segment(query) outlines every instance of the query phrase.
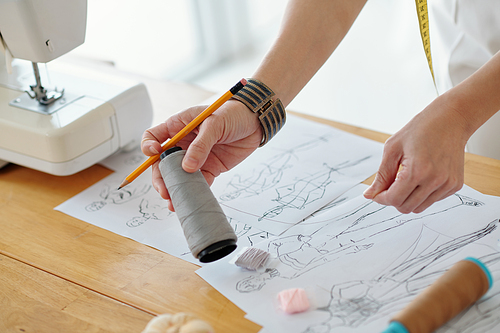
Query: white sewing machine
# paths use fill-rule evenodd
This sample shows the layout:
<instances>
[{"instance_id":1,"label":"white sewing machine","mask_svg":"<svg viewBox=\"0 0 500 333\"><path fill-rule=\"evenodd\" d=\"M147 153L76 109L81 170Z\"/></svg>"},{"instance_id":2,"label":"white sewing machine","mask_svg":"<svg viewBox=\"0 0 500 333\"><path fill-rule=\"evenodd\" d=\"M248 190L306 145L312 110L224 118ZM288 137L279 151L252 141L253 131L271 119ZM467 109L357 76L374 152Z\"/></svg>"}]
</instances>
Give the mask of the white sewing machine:
<instances>
[{"instance_id":1,"label":"white sewing machine","mask_svg":"<svg viewBox=\"0 0 500 333\"><path fill-rule=\"evenodd\" d=\"M102 74L96 76L83 69L75 76L65 74L65 70L50 72L50 81L62 88L52 90L43 86L37 63L46 63L70 51L84 42L85 37L87 10L87 0L0 0L0 76L0 165L10 162L56 175L69 175L87 168L121 149L133 148L139 144L142 132L152 124L152 107L145 85Z\"/></svg>"}]
</instances>

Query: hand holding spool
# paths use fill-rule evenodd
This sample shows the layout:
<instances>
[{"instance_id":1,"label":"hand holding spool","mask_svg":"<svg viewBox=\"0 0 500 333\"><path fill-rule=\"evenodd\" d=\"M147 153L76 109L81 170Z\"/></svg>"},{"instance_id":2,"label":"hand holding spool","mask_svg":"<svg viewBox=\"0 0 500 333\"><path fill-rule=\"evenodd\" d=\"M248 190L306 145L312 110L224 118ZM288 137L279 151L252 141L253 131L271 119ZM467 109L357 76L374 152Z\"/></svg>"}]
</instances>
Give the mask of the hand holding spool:
<instances>
[{"instance_id":1,"label":"hand holding spool","mask_svg":"<svg viewBox=\"0 0 500 333\"><path fill-rule=\"evenodd\" d=\"M211 262L222 258L234 251L236 247L237 236L228 221L219 204L212 193L208 184L200 171L193 173L188 173L182 169L181 163L185 153L180 147L174 147L165 151L161 156L159 168L166 187L169 191L172 203L179 219L192 254L202 262Z\"/></svg>"}]
</instances>

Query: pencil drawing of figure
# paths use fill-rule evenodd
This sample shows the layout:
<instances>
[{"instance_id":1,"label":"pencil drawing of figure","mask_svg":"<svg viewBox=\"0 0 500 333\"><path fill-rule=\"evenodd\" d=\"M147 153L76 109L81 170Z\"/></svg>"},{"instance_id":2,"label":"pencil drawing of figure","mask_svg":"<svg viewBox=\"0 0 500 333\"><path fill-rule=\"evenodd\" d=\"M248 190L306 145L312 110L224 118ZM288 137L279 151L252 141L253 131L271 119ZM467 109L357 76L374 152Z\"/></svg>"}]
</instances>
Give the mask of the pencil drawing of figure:
<instances>
[{"instance_id":1,"label":"pencil drawing of figure","mask_svg":"<svg viewBox=\"0 0 500 333\"><path fill-rule=\"evenodd\" d=\"M324 197L324 195L328 186L336 182L334 175L341 174L341 170L345 168L349 168L357 165L372 157L368 156L353 162L347 161L333 167L329 167L325 162L323 165L324 170L296 180L293 183L282 186L276 189L277 198L272 199L280 204L265 212L258 220L271 219L279 215L286 209L293 209L302 210L308 205Z\"/></svg>"},{"instance_id":2,"label":"pencil drawing of figure","mask_svg":"<svg viewBox=\"0 0 500 333\"><path fill-rule=\"evenodd\" d=\"M266 269L265 272L250 276L237 282L236 288L239 292L244 293L248 293L261 290L266 283L266 281L270 280L280 275L278 269Z\"/></svg>"},{"instance_id":3,"label":"pencil drawing of figure","mask_svg":"<svg viewBox=\"0 0 500 333\"><path fill-rule=\"evenodd\" d=\"M126 224L129 227L137 227L143 224L149 220L164 220L168 218L173 213L169 211L166 201L161 198L157 198L153 199L142 199L139 207L139 211L142 216L136 216L129 220Z\"/></svg>"},{"instance_id":4,"label":"pencil drawing of figure","mask_svg":"<svg viewBox=\"0 0 500 333\"><path fill-rule=\"evenodd\" d=\"M381 205L369 200L358 209L346 215L342 216L323 226L308 235L299 234L283 236L271 239L267 245L267 249L281 264L271 276L263 278L257 274L245 279L245 293L252 292L248 286L253 284L248 280L254 279L259 281L258 285L260 290L265 282L276 277L288 279L294 279L316 268L345 256L355 254L369 250L376 244L377 236L386 234L395 228L402 227L413 221L420 221L424 219L450 210L460 206L479 207L484 203L471 198L456 194L447 199L447 208L428 209L425 213L414 215L405 215L394 210L395 214L378 221L374 216L391 207ZM338 231L336 222L348 219L353 220L344 230ZM242 292L239 288L241 285L237 284L237 289Z\"/></svg>"},{"instance_id":5,"label":"pencil drawing of figure","mask_svg":"<svg viewBox=\"0 0 500 333\"><path fill-rule=\"evenodd\" d=\"M334 328L344 326L353 328L395 313L413 298L445 272L447 269L435 269L436 263L445 260L448 256L494 232L499 227L499 220L488 223L485 227L465 235L458 236L445 242L449 237L424 226L423 231L427 235L421 235L399 256L401 260L397 260L381 274L369 280L350 281L333 285L330 294L330 302L325 306L317 309L328 313L329 317L321 323L309 327L305 332L309 333L324 332L334 332ZM490 266L500 261L500 251L479 259ZM496 326L500 321L500 317L495 320ZM422 245L423 239L428 240Z\"/></svg>"},{"instance_id":6,"label":"pencil drawing of figure","mask_svg":"<svg viewBox=\"0 0 500 333\"><path fill-rule=\"evenodd\" d=\"M228 190L224 194L220 196L220 200L225 201L231 201L241 196L245 198L258 195L267 190L276 186L281 180L285 170L293 166L292 162L296 162L300 161L299 153L313 148L322 142L328 142L328 136L323 136L316 139L283 151L271 158L269 162L259 164L258 168L252 170L251 175L238 174L234 176L227 186Z\"/></svg>"},{"instance_id":7,"label":"pencil drawing of figure","mask_svg":"<svg viewBox=\"0 0 500 333\"><path fill-rule=\"evenodd\" d=\"M93 202L85 207L86 210L90 212L98 211L108 204L122 204L139 197L147 193L151 189L152 185L144 184L131 184L125 188L119 190L115 188L111 189L110 185L106 184L103 188L100 193L101 200Z\"/></svg>"},{"instance_id":8,"label":"pencil drawing of figure","mask_svg":"<svg viewBox=\"0 0 500 333\"><path fill-rule=\"evenodd\" d=\"M311 215L306 218L305 220L312 217L316 216L329 210L330 209L337 207L341 204L347 201L348 198L343 196L340 197L327 204L311 214Z\"/></svg>"},{"instance_id":9,"label":"pencil drawing of figure","mask_svg":"<svg viewBox=\"0 0 500 333\"><path fill-rule=\"evenodd\" d=\"M443 213L460 206L478 207L484 205L482 202L466 196L458 194L453 195L446 200L450 203L450 206L444 209L439 208L437 211L432 207L426 210L425 213L417 215L411 215L398 213L387 219L381 221L365 224L362 222L373 215L389 208L388 206L379 205L371 201L362 206L361 209L355 211L348 215L337 220L338 221L345 219L347 217L353 217L357 213L361 212L368 207L373 206L377 207L367 213L364 213L352 223L345 230L338 234L332 236L333 239L340 239L350 235L355 235L366 229L370 230L370 236L396 228L406 223L417 220L420 220L430 216Z\"/></svg>"},{"instance_id":10,"label":"pencil drawing of figure","mask_svg":"<svg viewBox=\"0 0 500 333\"><path fill-rule=\"evenodd\" d=\"M244 246L252 246L257 243L268 239L270 236L269 232L259 230L247 224L240 222L228 217L228 222L232 225L236 235L238 238L238 243L242 243L244 239L248 244Z\"/></svg>"}]
</instances>

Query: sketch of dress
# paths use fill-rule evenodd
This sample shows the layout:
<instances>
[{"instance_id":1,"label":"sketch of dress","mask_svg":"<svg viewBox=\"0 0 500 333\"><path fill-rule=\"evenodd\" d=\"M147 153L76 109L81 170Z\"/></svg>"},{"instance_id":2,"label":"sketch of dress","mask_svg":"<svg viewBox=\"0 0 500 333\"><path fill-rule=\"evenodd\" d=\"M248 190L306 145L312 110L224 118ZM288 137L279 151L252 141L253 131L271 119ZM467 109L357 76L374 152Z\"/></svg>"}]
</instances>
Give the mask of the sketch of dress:
<instances>
[{"instance_id":1,"label":"sketch of dress","mask_svg":"<svg viewBox=\"0 0 500 333\"><path fill-rule=\"evenodd\" d=\"M324 195L328 186L335 183L333 175L341 173L340 170L355 166L372 157L368 156L353 162L347 161L333 167L329 167L325 162L323 165L324 170L315 173L296 180L292 183L276 188L277 198L271 199L279 204L265 212L258 220L261 221L266 218L273 218L282 213L284 209L290 209L302 210L308 205L324 197Z\"/></svg>"},{"instance_id":2,"label":"sketch of dress","mask_svg":"<svg viewBox=\"0 0 500 333\"><path fill-rule=\"evenodd\" d=\"M250 175L244 174L236 174L227 185L227 188L224 194L220 196L220 200L225 201L231 201L241 196L245 198L252 196L256 196L263 192L276 186L281 180L286 169L291 168L293 162L297 163L300 159L298 155L300 152L308 150L315 147L322 142L328 142L328 136L322 136L315 139L283 151L271 158L269 162L265 163L260 163L257 168L253 169Z\"/></svg>"},{"instance_id":3,"label":"sketch of dress","mask_svg":"<svg viewBox=\"0 0 500 333\"><path fill-rule=\"evenodd\" d=\"M238 238L238 246L242 245L245 246L252 246L257 243L267 240L271 236L268 232L259 230L256 228L244 223L240 222L228 217L228 221L233 227Z\"/></svg>"},{"instance_id":4,"label":"sketch of dress","mask_svg":"<svg viewBox=\"0 0 500 333\"><path fill-rule=\"evenodd\" d=\"M267 245L267 250L282 264L281 268L273 268L273 272L257 273L238 282L236 288L239 292L246 293L260 290L269 280L278 277L288 279L294 279L316 268L345 256L354 254L370 249L376 243L376 236L389 232L395 228L401 227L412 221L419 221L432 216L443 213L460 206L479 207L484 203L462 195L457 194L447 199L447 207L427 211L417 215L405 215L394 210L394 215L379 221L376 220L368 223L363 223L368 217L372 217L390 207L381 205L369 200L358 209L319 228L308 235L298 234L285 235L271 239ZM337 232L336 222L349 218L354 219L344 230Z\"/></svg>"},{"instance_id":5,"label":"sketch of dress","mask_svg":"<svg viewBox=\"0 0 500 333\"><path fill-rule=\"evenodd\" d=\"M499 225L499 221L495 220L478 230L443 243L436 240L442 236L436 232L433 242L435 246L426 248L423 252L417 252L418 241L413 243L401 256L403 261L389 268L383 273L369 280L351 281L333 285L330 294L330 302L317 310L329 313L329 318L318 324L309 327L305 332L309 333L324 332L333 332L334 327L347 326L353 328L374 320L394 314L413 298L445 272L446 268L435 270L436 263L445 259L456 251L479 240L495 231ZM490 267L495 264L500 263L500 254L498 252L480 259ZM460 332L466 327L478 326L480 321L475 315L476 323L462 323ZM500 323L500 318L495 318L495 325ZM489 307L485 312L492 311ZM428 235L422 238L428 239ZM412 254L408 257L404 257L408 254ZM482 316L483 320L488 316Z\"/></svg>"},{"instance_id":6,"label":"sketch of dress","mask_svg":"<svg viewBox=\"0 0 500 333\"><path fill-rule=\"evenodd\" d=\"M420 220L433 215L444 213L460 206L478 207L484 205L481 201L459 194L455 194L447 199L450 203L449 207L435 211L431 208L427 209L424 213L417 215L411 215L400 213L395 214L393 217L369 224L363 224L362 222L366 219L389 208L389 206L385 206L379 205L372 201L368 202L350 214L336 220L339 221L351 217L360 212L362 212L370 206L377 206L368 212L363 214L353 222L350 226L340 233L332 236L332 238L339 239L346 236L359 234L359 232L365 229L374 230L370 232L370 236L373 236L379 233L388 231L411 221ZM348 244L353 239L349 239Z\"/></svg>"}]
</instances>

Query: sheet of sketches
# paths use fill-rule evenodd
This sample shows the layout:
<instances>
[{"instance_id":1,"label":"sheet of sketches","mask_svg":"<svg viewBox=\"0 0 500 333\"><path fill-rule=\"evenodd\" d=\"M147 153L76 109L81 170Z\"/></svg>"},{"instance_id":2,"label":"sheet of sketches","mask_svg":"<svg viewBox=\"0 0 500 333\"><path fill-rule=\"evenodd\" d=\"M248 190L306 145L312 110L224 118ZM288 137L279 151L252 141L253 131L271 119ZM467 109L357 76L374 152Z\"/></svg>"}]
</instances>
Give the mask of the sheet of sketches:
<instances>
[{"instance_id":1,"label":"sheet of sketches","mask_svg":"<svg viewBox=\"0 0 500 333\"><path fill-rule=\"evenodd\" d=\"M127 175L146 159L139 149L128 152L115 154L101 163L116 172L55 208L69 215L148 245L193 263L200 264L190 253L177 217L167 209L166 203L151 186L151 170L147 171L123 189L117 190L118 186ZM323 167L324 163L342 164L341 170L328 171L332 176L324 182L323 187L329 186L332 190L327 191L322 188L316 188L314 194L309 194L310 199L317 192L326 198L314 205L308 205L308 201L303 201L303 207L297 208L304 218L331 201L337 192L341 193L375 172L381 155L381 144L366 140L366 145L374 145L362 151L358 156L373 155L359 166L341 162L355 157L345 155L335 147L341 144L331 139L313 139L314 143L320 142L322 149L332 150L337 156L337 162L324 160L318 152L306 158L311 159L316 155L317 164L310 161L299 166L297 158L301 153L302 149L294 150L280 149L279 145L285 146L296 143L295 138L304 141L311 139L311 132L324 137L334 137L343 142L351 139L351 135L335 130L330 127L291 116L287 125L277 138L283 138L275 144L257 151L257 157L246 160L235 170L227 173L226 178L217 179L213 187L214 191L217 186L225 190L219 190L216 197L226 197L235 196L233 188L238 184L231 180L236 179L247 170L254 170L254 164L260 166L271 157L277 156L277 152L286 157L287 162L281 166L282 171L272 173L278 178L273 178L269 192L259 194L253 202L244 194L234 201L247 213L239 214L233 210L226 210L228 220L233 226L239 239L238 247L250 246L269 236L269 230L263 230L254 224L246 223L254 207L260 207L265 204L269 207L276 205L274 188L281 185L283 180L289 179L288 170L303 173L318 166ZM285 226L293 225L302 218L294 216ZM312 142L306 144L303 149L314 151ZM346 181L343 173L355 175L355 178ZM302 128L305 134L299 134L298 128ZM280 232L282 228L275 228L275 232ZM344 179L340 182L335 183L336 179ZM265 180L263 175L258 181ZM268 165L266 171L272 170ZM266 150L271 152L262 154Z\"/></svg>"},{"instance_id":2,"label":"sheet of sketches","mask_svg":"<svg viewBox=\"0 0 500 333\"><path fill-rule=\"evenodd\" d=\"M341 194L375 173L380 163L383 148L382 144L340 131L331 127L296 117L290 116L283 132L276 136L264 149L259 149L246 160L231 171L218 177L212 188L227 215L270 233L279 234L326 205Z\"/></svg>"},{"instance_id":3,"label":"sheet of sketches","mask_svg":"<svg viewBox=\"0 0 500 333\"><path fill-rule=\"evenodd\" d=\"M199 269L198 274L246 312L248 318L264 326L266 332L380 332L387 324L390 317L454 263L468 256L474 256L482 260L490 269L494 277L500 277L500 254L499 237L500 198L483 195L465 186L459 193L437 203L421 214L402 215L393 208L379 205L360 196L324 211L289 229L281 235L272 237L255 246L270 252L275 258L274 263L267 271L251 272L229 264L230 258ZM500 305L500 286L494 286L483 299L439 331L442 332L496 332L500 326L500 316L490 314L498 312ZM297 315L286 315L277 308L275 297L282 289L302 287L309 293L314 309Z\"/></svg>"},{"instance_id":4,"label":"sheet of sketches","mask_svg":"<svg viewBox=\"0 0 500 333\"><path fill-rule=\"evenodd\" d=\"M121 190L115 189L126 176L123 172L113 174L109 176L55 208L55 209L89 223L150 246L190 262L200 265L199 261L193 257L189 249L177 216L168 210L166 203L151 186L151 173L147 172L139 177L136 181ZM269 234L228 217L228 220L235 230L238 237L238 247L251 246L255 243L267 238Z\"/></svg>"},{"instance_id":5,"label":"sheet of sketches","mask_svg":"<svg viewBox=\"0 0 500 333\"><path fill-rule=\"evenodd\" d=\"M212 187L239 238L238 247L255 246L274 254L273 265L263 272L250 272L230 264L231 257L202 267L197 273L246 312L248 318L265 327L264 332L307 332L312 333L381 331L393 314L455 262L468 256L476 256L485 262L496 277L500 277L500 235L498 228L500 213L500 198L483 195L467 187L457 194L437 203L421 214L402 215L395 210L364 199L361 194L367 186L356 184L375 173L380 162L383 145L290 115L283 132L234 169L220 176ZM119 183L145 159L142 153L137 150L115 155L102 163L116 172L55 208L62 212L191 262L199 264L189 251L178 220L151 186L150 170L122 190L116 190ZM486 297L438 332L495 332L500 326L500 287L495 284ZM302 314L286 315L277 308L275 297L279 291L294 287L305 288L314 308Z\"/></svg>"}]
</instances>

